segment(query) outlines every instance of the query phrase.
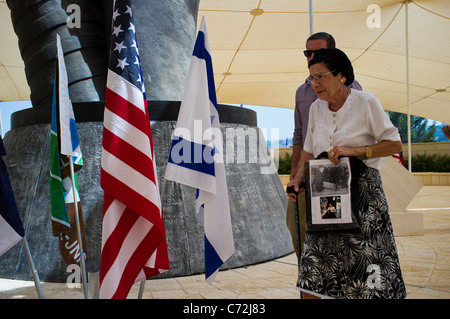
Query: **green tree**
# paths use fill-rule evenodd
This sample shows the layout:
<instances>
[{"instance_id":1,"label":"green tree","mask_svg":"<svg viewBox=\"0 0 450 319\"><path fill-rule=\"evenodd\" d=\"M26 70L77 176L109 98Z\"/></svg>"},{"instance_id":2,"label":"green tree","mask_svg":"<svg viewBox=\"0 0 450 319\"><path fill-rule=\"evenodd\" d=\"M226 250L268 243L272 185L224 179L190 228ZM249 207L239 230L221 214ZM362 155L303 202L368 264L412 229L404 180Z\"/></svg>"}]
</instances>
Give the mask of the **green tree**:
<instances>
[{"instance_id":1,"label":"green tree","mask_svg":"<svg viewBox=\"0 0 450 319\"><path fill-rule=\"evenodd\" d=\"M286 152L283 158L279 158L278 167L278 174L290 174L291 170L292 154L292 152L288 153Z\"/></svg>"},{"instance_id":2,"label":"green tree","mask_svg":"<svg viewBox=\"0 0 450 319\"><path fill-rule=\"evenodd\" d=\"M434 122L428 126L428 119L420 117L411 115L411 143L426 142L430 142L435 141L434 135L435 135L437 129L436 122ZM408 137L407 114L400 113L396 112L388 111L389 117L394 126L398 129L400 135L402 143L408 143Z\"/></svg>"}]
</instances>

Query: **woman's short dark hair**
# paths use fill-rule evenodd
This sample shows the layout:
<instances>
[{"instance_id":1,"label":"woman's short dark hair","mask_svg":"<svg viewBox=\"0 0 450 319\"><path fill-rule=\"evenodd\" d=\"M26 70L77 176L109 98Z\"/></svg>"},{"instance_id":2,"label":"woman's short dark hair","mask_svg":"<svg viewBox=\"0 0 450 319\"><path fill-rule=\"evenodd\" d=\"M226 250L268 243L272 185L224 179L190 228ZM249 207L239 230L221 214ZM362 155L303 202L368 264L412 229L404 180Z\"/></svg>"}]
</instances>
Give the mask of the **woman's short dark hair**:
<instances>
[{"instance_id":1,"label":"woman's short dark hair","mask_svg":"<svg viewBox=\"0 0 450 319\"><path fill-rule=\"evenodd\" d=\"M354 75L353 68L351 62L347 56L344 52L336 48L330 49L321 49L314 52L314 56L312 60L308 64L309 69L313 65L319 63L324 63L330 71L334 71L331 73L335 76L340 72L346 79L345 85L349 86L354 80Z\"/></svg>"}]
</instances>

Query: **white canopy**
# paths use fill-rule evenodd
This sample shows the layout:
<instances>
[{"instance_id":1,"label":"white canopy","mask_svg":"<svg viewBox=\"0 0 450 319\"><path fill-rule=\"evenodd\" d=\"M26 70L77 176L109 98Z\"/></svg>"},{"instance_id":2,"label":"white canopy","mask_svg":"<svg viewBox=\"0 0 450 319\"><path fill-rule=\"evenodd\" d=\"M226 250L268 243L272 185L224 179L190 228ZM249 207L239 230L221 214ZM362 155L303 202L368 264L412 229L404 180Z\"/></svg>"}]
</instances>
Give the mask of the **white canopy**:
<instances>
[{"instance_id":1,"label":"white canopy","mask_svg":"<svg viewBox=\"0 0 450 319\"><path fill-rule=\"evenodd\" d=\"M309 74L303 52L306 40L310 33L309 0L200 0L199 21L205 16L210 40L217 93L219 103L231 103L293 108L296 89ZM397 0L313 0L313 32L326 31L336 38L337 47L346 52L353 64L356 78L365 91L369 91L378 97L386 110L407 113L407 78L405 2ZM411 114L450 124L450 0L415 0L409 1L408 8L410 103ZM4 0L0 0L0 39L2 46L0 53L0 101L15 100L29 100L29 90L25 77L23 64L17 45L17 38L12 28L9 10Z\"/></svg>"},{"instance_id":2,"label":"white canopy","mask_svg":"<svg viewBox=\"0 0 450 319\"><path fill-rule=\"evenodd\" d=\"M21 57L18 45L18 39L14 31L11 20L10 11L6 3L6 0L0 0L0 102L4 101L25 100L30 100L30 90L26 79L23 61Z\"/></svg>"}]
</instances>

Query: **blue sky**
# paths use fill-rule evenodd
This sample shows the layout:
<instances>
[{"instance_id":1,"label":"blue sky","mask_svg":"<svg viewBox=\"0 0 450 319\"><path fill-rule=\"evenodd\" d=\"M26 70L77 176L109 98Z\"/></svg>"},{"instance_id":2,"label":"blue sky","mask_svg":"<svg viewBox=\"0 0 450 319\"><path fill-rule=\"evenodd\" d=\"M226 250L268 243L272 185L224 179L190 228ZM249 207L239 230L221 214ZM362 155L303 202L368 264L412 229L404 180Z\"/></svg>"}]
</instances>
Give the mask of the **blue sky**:
<instances>
[{"instance_id":1,"label":"blue sky","mask_svg":"<svg viewBox=\"0 0 450 319\"><path fill-rule=\"evenodd\" d=\"M291 139L293 135L294 125L294 110L290 109L274 107L260 106L244 105L244 107L253 110L257 113L257 123L259 128L267 130L267 135L265 135L266 140L279 140L277 139L285 140L287 136L287 138Z\"/></svg>"},{"instance_id":2,"label":"blue sky","mask_svg":"<svg viewBox=\"0 0 450 319\"><path fill-rule=\"evenodd\" d=\"M292 137L294 126L294 110L290 109L272 107L244 105L245 108L251 109L257 112L257 119L258 127L267 132L265 136L266 140L280 139L285 140L287 136L290 140ZM10 118L12 113L32 106L30 101L13 101L11 102L0 102L0 109L2 124L2 137L10 128Z\"/></svg>"},{"instance_id":3,"label":"blue sky","mask_svg":"<svg viewBox=\"0 0 450 319\"><path fill-rule=\"evenodd\" d=\"M6 132L10 130L10 122L11 114L17 111L19 111L23 109L29 108L32 106L30 101L9 101L7 102L0 102L1 124L2 125L1 129L2 138L6 133Z\"/></svg>"}]
</instances>

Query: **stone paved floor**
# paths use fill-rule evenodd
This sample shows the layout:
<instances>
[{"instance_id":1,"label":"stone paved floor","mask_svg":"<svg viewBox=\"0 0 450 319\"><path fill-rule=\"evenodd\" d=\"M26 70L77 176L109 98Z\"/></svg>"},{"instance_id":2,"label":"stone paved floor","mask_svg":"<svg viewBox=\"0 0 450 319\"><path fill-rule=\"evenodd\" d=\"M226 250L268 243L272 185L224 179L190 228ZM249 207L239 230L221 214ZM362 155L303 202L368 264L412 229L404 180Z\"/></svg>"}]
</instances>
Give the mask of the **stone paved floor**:
<instances>
[{"instance_id":1,"label":"stone paved floor","mask_svg":"<svg viewBox=\"0 0 450 319\"><path fill-rule=\"evenodd\" d=\"M410 204L407 209L423 211L424 215L424 236L412 236L396 237L402 270L409 299L450 299L450 187L444 186L435 187L425 186L419 192ZM210 285L206 284L203 275L197 275L164 279L150 280L146 282L143 298L162 299L267 299L299 299L299 293L295 287L297 275L297 263L295 253L264 263L219 272L214 283ZM0 279L0 299L36 299L37 295L33 282ZM82 290L76 288L68 289L66 284L56 283L42 283L44 294L47 299L74 299L83 298ZM139 290L139 284L135 284L129 295L130 300L136 298Z\"/></svg>"}]
</instances>

